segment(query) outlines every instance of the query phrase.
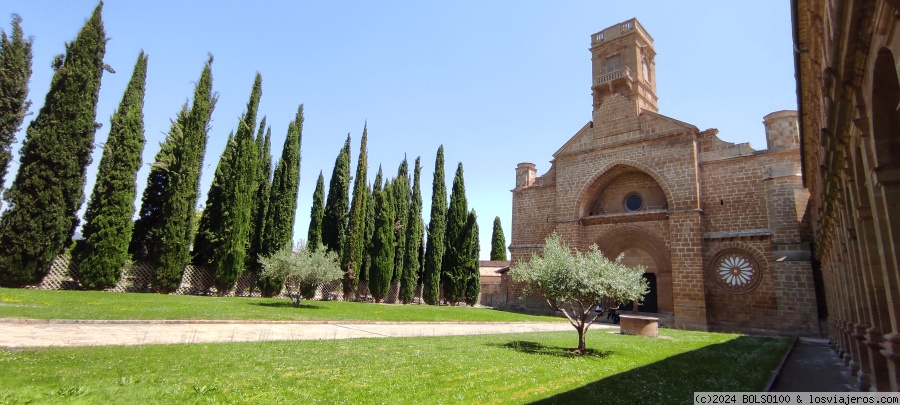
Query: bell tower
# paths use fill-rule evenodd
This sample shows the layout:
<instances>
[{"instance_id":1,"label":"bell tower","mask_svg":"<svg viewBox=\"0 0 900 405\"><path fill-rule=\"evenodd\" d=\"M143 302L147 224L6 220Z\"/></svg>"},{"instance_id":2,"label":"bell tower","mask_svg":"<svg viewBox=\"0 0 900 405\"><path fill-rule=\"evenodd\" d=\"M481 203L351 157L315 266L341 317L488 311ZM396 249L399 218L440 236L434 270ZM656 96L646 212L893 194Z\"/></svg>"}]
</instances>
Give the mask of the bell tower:
<instances>
[{"instance_id":1,"label":"bell tower","mask_svg":"<svg viewBox=\"0 0 900 405\"><path fill-rule=\"evenodd\" d=\"M636 19L632 19L613 25L591 36L593 115L594 125L638 116L642 109L658 113L655 73L655 52L652 38Z\"/></svg>"}]
</instances>

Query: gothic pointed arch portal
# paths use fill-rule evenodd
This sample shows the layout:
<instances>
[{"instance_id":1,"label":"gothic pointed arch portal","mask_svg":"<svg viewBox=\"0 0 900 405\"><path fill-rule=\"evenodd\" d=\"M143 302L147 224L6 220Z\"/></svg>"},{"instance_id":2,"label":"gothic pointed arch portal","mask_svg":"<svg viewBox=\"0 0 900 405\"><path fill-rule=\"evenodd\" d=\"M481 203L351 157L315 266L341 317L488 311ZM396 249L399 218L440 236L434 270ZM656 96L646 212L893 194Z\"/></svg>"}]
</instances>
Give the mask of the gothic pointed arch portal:
<instances>
[{"instance_id":1,"label":"gothic pointed arch portal","mask_svg":"<svg viewBox=\"0 0 900 405\"><path fill-rule=\"evenodd\" d=\"M662 240L639 227L626 225L615 228L603 234L596 242L601 252L610 259L614 259L623 254L623 263L629 266L644 265L646 273L652 274L656 281L656 290L649 293L653 295L644 300L649 302L655 299L658 313L674 314L674 308L671 265L670 256L665 244Z\"/></svg>"}]
</instances>

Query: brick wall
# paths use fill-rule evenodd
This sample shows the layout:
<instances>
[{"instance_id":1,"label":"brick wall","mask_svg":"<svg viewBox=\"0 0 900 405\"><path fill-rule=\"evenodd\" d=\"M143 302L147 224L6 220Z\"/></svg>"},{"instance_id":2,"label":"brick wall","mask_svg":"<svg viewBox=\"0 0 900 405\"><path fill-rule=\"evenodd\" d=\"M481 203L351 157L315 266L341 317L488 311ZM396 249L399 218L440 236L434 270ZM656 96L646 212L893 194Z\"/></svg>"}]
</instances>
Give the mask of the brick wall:
<instances>
[{"instance_id":1,"label":"brick wall","mask_svg":"<svg viewBox=\"0 0 900 405\"><path fill-rule=\"evenodd\" d=\"M634 71L631 78L592 84L594 118L554 152L552 168L526 188L521 177L513 191L512 260L526 260L541 250L545 237L555 231L574 248L585 250L595 243L611 258L623 252L626 264L646 266L647 271L657 275L659 313L673 313L676 328L809 333L815 329L815 304L809 248L811 229L808 193L799 180L799 141L796 111L778 111L763 118L769 150L756 151L747 143L731 143L720 140L715 129L700 131L696 126L656 113L652 40L614 29L615 39L593 41L591 47L594 76L606 73L605 62L617 60ZM519 299L522 288L505 279L510 306L528 309L547 308L538 294ZM632 192L642 195L646 209L635 212L626 211L622 201ZM645 80L641 67L649 61L651 81Z\"/></svg>"}]
</instances>

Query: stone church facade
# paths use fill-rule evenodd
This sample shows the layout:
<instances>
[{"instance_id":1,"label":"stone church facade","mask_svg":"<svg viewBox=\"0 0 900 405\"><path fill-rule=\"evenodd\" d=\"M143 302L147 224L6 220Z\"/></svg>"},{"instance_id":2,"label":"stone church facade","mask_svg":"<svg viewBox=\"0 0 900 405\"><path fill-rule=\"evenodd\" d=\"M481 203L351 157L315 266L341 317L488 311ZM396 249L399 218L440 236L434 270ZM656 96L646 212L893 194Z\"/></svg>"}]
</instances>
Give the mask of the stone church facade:
<instances>
[{"instance_id":1,"label":"stone church facade","mask_svg":"<svg viewBox=\"0 0 900 405\"><path fill-rule=\"evenodd\" d=\"M747 143L735 144L719 140L716 129L699 130L696 126L659 114L657 106L653 39L635 18L591 35L593 118L555 152L549 168L541 176L533 163L520 163L516 169L510 250L513 261L528 260L532 254L540 252L545 238L555 231L571 246L583 251L594 243L611 259L623 254L626 265L644 265L651 288L639 311L657 314L671 326L690 329L751 332L817 334L816 297L810 250L811 232L807 206L809 194L800 177L799 136L796 111L778 111L764 117L768 149L755 151ZM509 282L507 307L539 311L548 307L538 296L520 298L520 286Z\"/></svg>"}]
</instances>

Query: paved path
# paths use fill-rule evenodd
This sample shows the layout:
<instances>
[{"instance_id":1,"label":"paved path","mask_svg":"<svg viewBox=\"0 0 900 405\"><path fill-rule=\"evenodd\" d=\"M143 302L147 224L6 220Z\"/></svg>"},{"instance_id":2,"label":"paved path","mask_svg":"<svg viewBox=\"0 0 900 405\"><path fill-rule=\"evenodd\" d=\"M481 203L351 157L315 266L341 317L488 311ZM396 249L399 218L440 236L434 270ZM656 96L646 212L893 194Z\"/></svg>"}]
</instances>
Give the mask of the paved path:
<instances>
[{"instance_id":1,"label":"paved path","mask_svg":"<svg viewBox=\"0 0 900 405\"><path fill-rule=\"evenodd\" d=\"M788 357L780 374L772 388L772 392L853 392L858 391L858 383L855 377L851 376L849 370L828 345L828 339L803 337L799 339Z\"/></svg>"},{"instance_id":2,"label":"paved path","mask_svg":"<svg viewBox=\"0 0 900 405\"><path fill-rule=\"evenodd\" d=\"M573 331L572 326L566 322L550 323L368 323L343 322L339 323L275 322L216 322L84 321L0 320L0 347L12 348L58 346L121 345L267 341L286 340L317 340L363 338L441 336L559 331ZM619 329L612 326L595 324L591 329Z\"/></svg>"}]
</instances>

